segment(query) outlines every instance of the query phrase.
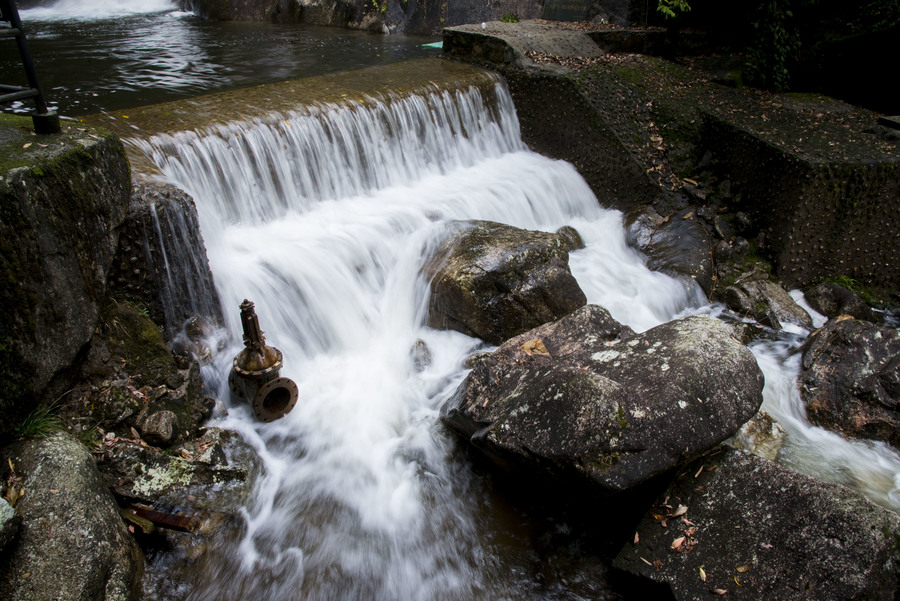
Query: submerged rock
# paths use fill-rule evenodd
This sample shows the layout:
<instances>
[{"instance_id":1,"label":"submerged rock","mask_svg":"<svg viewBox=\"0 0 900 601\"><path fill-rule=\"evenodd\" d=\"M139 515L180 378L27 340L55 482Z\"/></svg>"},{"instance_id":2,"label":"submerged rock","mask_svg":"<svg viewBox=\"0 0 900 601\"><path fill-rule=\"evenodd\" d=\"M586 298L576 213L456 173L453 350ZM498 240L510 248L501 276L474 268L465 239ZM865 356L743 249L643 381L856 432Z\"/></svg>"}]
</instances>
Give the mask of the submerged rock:
<instances>
[{"instance_id":1,"label":"submerged rock","mask_svg":"<svg viewBox=\"0 0 900 601\"><path fill-rule=\"evenodd\" d=\"M805 345L802 360L803 370L799 379L800 390L810 421L824 427L839 430L852 437L882 440L900 449L900 332L892 328L880 327L868 322L848 318L831 321L811 335Z\"/></svg>"},{"instance_id":2,"label":"submerged rock","mask_svg":"<svg viewBox=\"0 0 900 601\"><path fill-rule=\"evenodd\" d=\"M108 601L123 601L139 599L144 558L121 518L115 500L102 482L89 452L72 436L60 432L43 439L32 440L9 447L9 457L23 494L15 506L23 521L16 541L8 545L4 552L9 554L0 574L0 598L11 600L54 599L59 601L97 599Z\"/></svg>"},{"instance_id":3,"label":"submerged rock","mask_svg":"<svg viewBox=\"0 0 900 601\"><path fill-rule=\"evenodd\" d=\"M627 490L720 444L756 413L762 401L763 376L749 350L732 337L732 329L715 319L698 316L670 322L637 335L611 318L603 308L589 305L554 323L547 324L509 340L495 352L482 358L441 411L441 421L462 435L503 468L533 474L536 470L558 477L586 480L605 494Z\"/></svg>"},{"instance_id":4,"label":"submerged rock","mask_svg":"<svg viewBox=\"0 0 900 601\"><path fill-rule=\"evenodd\" d=\"M722 595L727 598L795 600L894 600L900 576L900 519L895 513L873 504L856 491L805 476L751 454L725 448L721 454L711 455L687 466L640 521L632 542L626 543L613 562L614 567L654 581L667 583L677 601L701 601Z\"/></svg>"},{"instance_id":5,"label":"submerged rock","mask_svg":"<svg viewBox=\"0 0 900 601\"><path fill-rule=\"evenodd\" d=\"M458 230L443 242L422 270L433 286L429 302L428 326L456 330L497 345L515 335L559 318L584 305L587 299L568 268L568 242L558 234L530 231L488 221L458 222Z\"/></svg>"}]
</instances>

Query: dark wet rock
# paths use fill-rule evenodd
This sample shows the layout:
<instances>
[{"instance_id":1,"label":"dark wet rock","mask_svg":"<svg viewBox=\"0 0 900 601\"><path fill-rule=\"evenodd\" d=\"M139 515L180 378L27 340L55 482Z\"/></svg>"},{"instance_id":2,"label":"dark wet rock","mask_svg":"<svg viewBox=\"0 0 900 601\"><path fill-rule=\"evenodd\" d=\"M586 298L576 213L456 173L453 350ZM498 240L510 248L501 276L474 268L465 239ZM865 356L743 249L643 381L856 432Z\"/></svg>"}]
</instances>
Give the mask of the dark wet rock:
<instances>
[{"instance_id":1,"label":"dark wet rock","mask_svg":"<svg viewBox=\"0 0 900 601\"><path fill-rule=\"evenodd\" d=\"M208 335L208 329L224 322L219 299L206 258L206 248L200 231L195 203L189 194L171 184L141 183L133 185L127 216L122 226L119 246L109 271L109 287L112 294L144 308L154 322L164 324L169 338L181 337L180 343L196 342L199 335ZM202 353L193 349L198 358Z\"/></svg>"},{"instance_id":2,"label":"dark wet rock","mask_svg":"<svg viewBox=\"0 0 900 601\"><path fill-rule=\"evenodd\" d=\"M456 330L496 345L522 332L559 318L584 305L587 299L569 270L566 244L560 235L524 230L501 224L483 221L458 222L456 231L446 238L422 270L431 283L428 323L431 327Z\"/></svg>"},{"instance_id":3,"label":"dark wet rock","mask_svg":"<svg viewBox=\"0 0 900 601\"><path fill-rule=\"evenodd\" d=\"M713 282L713 269L710 238L703 226L696 220L693 210L686 209L665 217L661 216L653 208L647 207L629 217L627 225L629 242L647 256L647 266L651 269L677 276L686 276L696 281L708 296L712 292Z\"/></svg>"},{"instance_id":4,"label":"dark wet rock","mask_svg":"<svg viewBox=\"0 0 900 601\"><path fill-rule=\"evenodd\" d=\"M117 504L101 479L90 453L69 434L56 433L48 437L17 444L7 450L24 494L15 506L23 521L18 537L8 548L0 564L0 597L11 601L41 599L72 600L103 599L107 601L123 601L139 599L143 569L143 557L121 518ZM2 461L7 468L7 458Z\"/></svg>"},{"instance_id":5,"label":"dark wet rock","mask_svg":"<svg viewBox=\"0 0 900 601\"><path fill-rule=\"evenodd\" d=\"M894 600L900 574L900 519L895 513L875 505L853 490L807 477L759 457L727 448L720 454L708 456L687 466L640 522L633 541L626 543L613 562L614 567L654 581L667 583L678 601L730 598L794 600Z\"/></svg>"},{"instance_id":6,"label":"dark wet rock","mask_svg":"<svg viewBox=\"0 0 900 601\"><path fill-rule=\"evenodd\" d=\"M5 499L0 498L0 553L3 549L15 536L21 523L21 517L10 505Z\"/></svg>"},{"instance_id":7,"label":"dark wet rock","mask_svg":"<svg viewBox=\"0 0 900 601\"><path fill-rule=\"evenodd\" d=\"M720 444L756 413L762 401L763 377L750 351L732 337L732 328L709 317L692 317L667 323L639 335L614 321L603 308L589 305L564 318L510 339L492 354L482 358L441 411L441 419L504 469L587 481L604 493L623 492Z\"/></svg>"},{"instance_id":8,"label":"dark wet rock","mask_svg":"<svg viewBox=\"0 0 900 601\"><path fill-rule=\"evenodd\" d=\"M813 329L813 322L808 313L796 303L787 291L777 284L765 278L765 274L760 273L743 279L725 289L716 296L738 315L751 317L760 323L778 331L788 324L799 325L809 330Z\"/></svg>"},{"instance_id":9,"label":"dark wet rock","mask_svg":"<svg viewBox=\"0 0 900 601\"><path fill-rule=\"evenodd\" d=\"M879 321L875 314L867 304L858 296L848 289L833 282L824 282L807 291L805 297L810 306L820 313L830 318L834 318L843 315L848 315L854 318L874 322Z\"/></svg>"},{"instance_id":10,"label":"dark wet rock","mask_svg":"<svg viewBox=\"0 0 900 601\"><path fill-rule=\"evenodd\" d=\"M10 122L3 125L4 135L23 136L11 146L17 149L0 170L0 289L0 309L4 315L0 336L0 441L46 396L51 400L68 388L71 382L61 381L50 391L53 378L63 378L93 333L106 291L107 271L116 249L119 228L127 209L130 174L122 143L108 132L68 126L49 144L36 144L28 132L31 120L10 116ZM24 123L16 126L16 118Z\"/></svg>"},{"instance_id":11,"label":"dark wet rock","mask_svg":"<svg viewBox=\"0 0 900 601\"><path fill-rule=\"evenodd\" d=\"M803 370L799 379L801 393L810 421L824 427L838 430L852 437L883 440L900 449L900 332L893 328L881 327L868 322L848 318L831 321L811 335L805 345L802 360Z\"/></svg>"}]
</instances>

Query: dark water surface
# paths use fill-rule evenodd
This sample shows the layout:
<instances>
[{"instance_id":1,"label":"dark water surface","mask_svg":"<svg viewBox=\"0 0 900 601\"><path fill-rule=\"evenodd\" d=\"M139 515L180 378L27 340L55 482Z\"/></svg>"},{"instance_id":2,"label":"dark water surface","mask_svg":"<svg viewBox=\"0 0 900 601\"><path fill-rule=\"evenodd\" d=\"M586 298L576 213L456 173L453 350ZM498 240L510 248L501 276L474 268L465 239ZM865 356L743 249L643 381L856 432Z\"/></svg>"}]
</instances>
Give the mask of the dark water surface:
<instances>
[{"instance_id":1,"label":"dark water surface","mask_svg":"<svg viewBox=\"0 0 900 601\"><path fill-rule=\"evenodd\" d=\"M433 38L387 35L303 25L208 21L157 0L145 2L102 2L88 0L80 2L61 2L47 9L19 8L41 84L49 105L64 115L72 116L139 106L276 81L345 71L440 54L439 50L422 47ZM15 43L0 43L0 83L25 85L25 78ZM3 111L31 112L34 102L25 101L1 107ZM142 9L156 12L134 14Z\"/></svg>"}]
</instances>

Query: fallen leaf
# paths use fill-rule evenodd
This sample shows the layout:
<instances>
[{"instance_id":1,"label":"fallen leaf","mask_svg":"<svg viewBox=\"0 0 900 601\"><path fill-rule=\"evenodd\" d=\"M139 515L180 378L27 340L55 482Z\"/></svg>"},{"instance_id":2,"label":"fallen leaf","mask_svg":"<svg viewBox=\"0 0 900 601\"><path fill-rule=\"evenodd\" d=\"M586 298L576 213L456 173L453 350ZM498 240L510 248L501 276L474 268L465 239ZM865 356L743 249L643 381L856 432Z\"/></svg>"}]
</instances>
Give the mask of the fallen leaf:
<instances>
[{"instance_id":1,"label":"fallen leaf","mask_svg":"<svg viewBox=\"0 0 900 601\"><path fill-rule=\"evenodd\" d=\"M736 571L740 573L745 573L749 571L751 566L747 565L744 565L736 567Z\"/></svg>"},{"instance_id":2,"label":"fallen leaf","mask_svg":"<svg viewBox=\"0 0 900 601\"><path fill-rule=\"evenodd\" d=\"M26 149L32 145L32 144L30 141L22 146L23 149Z\"/></svg>"},{"instance_id":3,"label":"fallen leaf","mask_svg":"<svg viewBox=\"0 0 900 601\"><path fill-rule=\"evenodd\" d=\"M671 549L676 551L680 551L685 539L684 535L674 540L671 545Z\"/></svg>"},{"instance_id":4,"label":"fallen leaf","mask_svg":"<svg viewBox=\"0 0 900 601\"><path fill-rule=\"evenodd\" d=\"M678 517L683 515L687 513L688 509L686 506L679 504L675 511L669 516L672 517Z\"/></svg>"},{"instance_id":5,"label":"fallen leaf","mask_svg":"<svg viewBox=\"0 0 900 601\"><path fill-rule=\"evenodd\" d=\"M534 354L546 356L550 356L549 352L540 338L534 338L525 342L520 348L529 355L534 355Z\"/></svg>"},{"instance_id":6,"label":"fallen leaf","mask_svg":"<svg viewBox=\"0 0 900 601\"><path fill-rule=\"evenodd\" d=\"M702 465L695 474L694 477L697 478L703 470L704 468Z\"/></svg>"},{"instance_id":7,"label":"fallen leaf","mask_svg":"<svg viewBox=\"0 0 900 601\"><path fill-rule=\"evenodd\" d=\"M717 595L723 595L727 593L728 591L724 589L717 588L710 591L713 593Z\"/></svg>"},{"instance_id":8,"label":"fallen leaf","mask_svg":"<svg viewBox=\"0 0 900 601\"><path fill-rule=\"evenodd\" d=\"M635 533L633 542L635 545L639 543L639 535L636 531Z\"/></svg>"},{"instance_id":9,"label":"fallen leaf","mask_svg":"<svg viewBox=\"0 0 900 601\"><path fill-rule=\"evenodd\" d=\"M689 183L695 186L699 186L698 182L692 179L688 178L684 178L684 181Z\"/></svg>"},{"instance_id":10,"label":"fallen leaf","mask_svg":"<svg viewBox=\"0 0 900 601\"><path fill-rule=\"evenodd\" d=\"M650 566L654 565L651 562L642 557L640 557L641 560L648 565Z\"/></svg>"},{"instance_id":11,"label":"fallen leaf","mask_svg":"<svg viewBox=\"0 0 900 601\"><path fill-rule=\"evenodd\" d=\"M134 440L140 440L140 435L134 427L130 427L131 434Z\"/></svg>"},{"instance_id":12,"label":"fallen leaf","mask_svg":"<svg viewBox=\"0 0 900 601\"><path fill-rule=\"evenodd\" d=\"M702 566L699 567L699 572L701 581L706 582L707 577L705 572Z\"/></svg>"}]
</instances>

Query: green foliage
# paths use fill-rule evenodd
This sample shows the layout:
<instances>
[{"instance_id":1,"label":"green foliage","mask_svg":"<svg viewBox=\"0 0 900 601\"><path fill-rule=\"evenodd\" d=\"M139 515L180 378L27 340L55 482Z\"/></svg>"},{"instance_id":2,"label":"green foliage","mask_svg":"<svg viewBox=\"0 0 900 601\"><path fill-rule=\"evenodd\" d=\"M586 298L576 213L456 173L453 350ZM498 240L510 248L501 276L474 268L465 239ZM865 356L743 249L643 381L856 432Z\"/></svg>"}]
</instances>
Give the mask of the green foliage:
<instances>
[{"instance_id":1,"label":"green foliage","mask_svg":"<svg viewBox=\"0 0 900 601\"><path fill-rule=\"evenodd\" d=\"M63 430L63 424L56 412L57 407L55 403L45 407L31 412L15 430L16 435L20 438L25 439L43 438L54 432Z\"/></svg>"},{"instance_id":2,"label":"green foliage","mask_svg":"<svg viewBox=\"0 0 900 601\"><path fill-rule=\"evenodd\" d=\"M663 14L666 19L676 18L681 13L690 12L691 8L687 0L658 0L657 11Z\"/></svg>"},{"instance_id":3,"label":"green foliage","mask_svg":"<svg viewBox=\"0 0 900 601\"><path fill-rule=\"evenodd\" d=\"M512 13L506 14L500 17L499 21L509 23L518 23L520 20L517 14Z\"/></svg>"},{"instance_id":4,"label":"green foliage","mask_svg":"<svg viewBox=\"0 0 900 601\"><path fill-rule=\"evenodd\" d=\"M747 49L747 79L753 85L778 91L786 90L790 82L790 68L796 62L800 48L800 35L793 18L791 7L792 0L768 0L760 4L751 24L753 28L753 37Z\"/></svg>"}]
</instances>

